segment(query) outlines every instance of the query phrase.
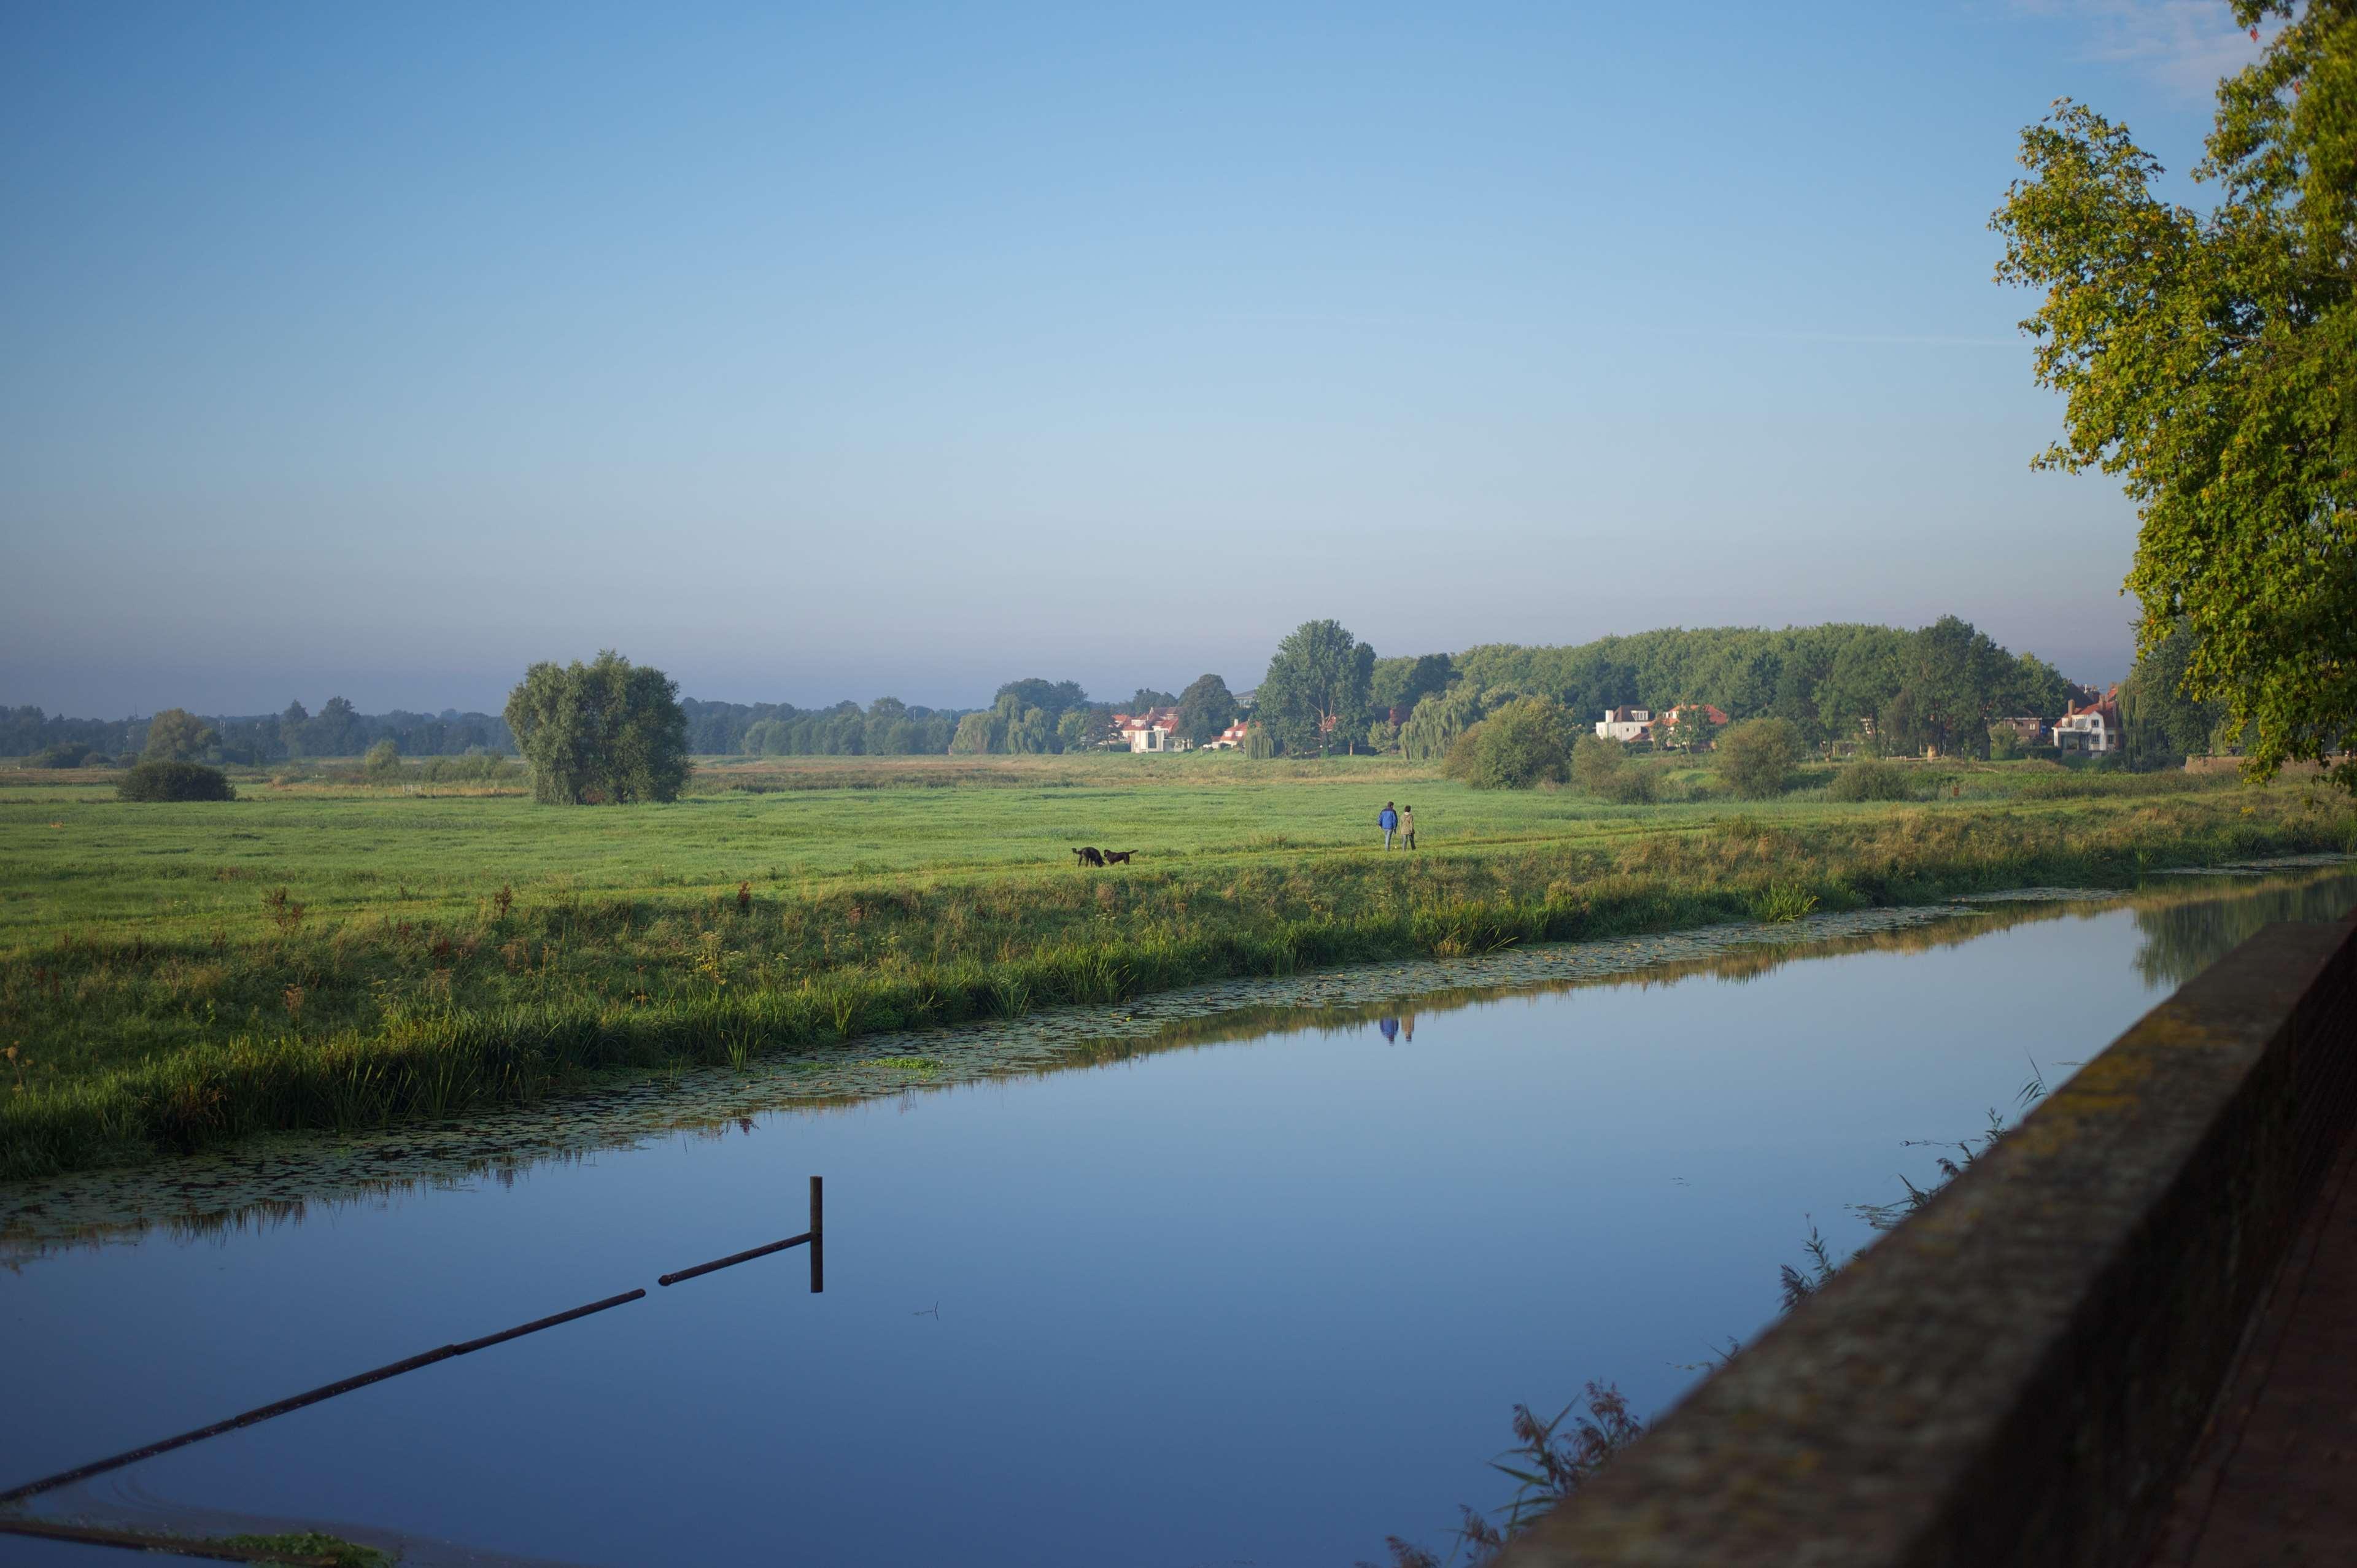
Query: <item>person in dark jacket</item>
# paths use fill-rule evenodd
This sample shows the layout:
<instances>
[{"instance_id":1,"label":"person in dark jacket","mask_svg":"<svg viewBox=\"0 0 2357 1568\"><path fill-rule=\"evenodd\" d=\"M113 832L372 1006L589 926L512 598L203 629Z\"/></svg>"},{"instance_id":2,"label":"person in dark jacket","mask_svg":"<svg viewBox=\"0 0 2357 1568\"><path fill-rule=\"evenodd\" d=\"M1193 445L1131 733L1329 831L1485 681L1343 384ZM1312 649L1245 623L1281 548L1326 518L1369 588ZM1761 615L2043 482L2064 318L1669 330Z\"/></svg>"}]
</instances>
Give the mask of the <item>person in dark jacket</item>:
<instances>
[{"instance_id":1,"label":"person in dark jacket","mask_svg":"<svg viewBox=\"0 0 2357 1568\"><path fill-rule=\"evenodd\" d=\"M1399 818L1393 803L1387 801L1385 806L1379 814L1378 822L1383 832L1384 849L1388 851L1392 846L1394 835L1399 824Z\"/></svg>"}]
</instances>

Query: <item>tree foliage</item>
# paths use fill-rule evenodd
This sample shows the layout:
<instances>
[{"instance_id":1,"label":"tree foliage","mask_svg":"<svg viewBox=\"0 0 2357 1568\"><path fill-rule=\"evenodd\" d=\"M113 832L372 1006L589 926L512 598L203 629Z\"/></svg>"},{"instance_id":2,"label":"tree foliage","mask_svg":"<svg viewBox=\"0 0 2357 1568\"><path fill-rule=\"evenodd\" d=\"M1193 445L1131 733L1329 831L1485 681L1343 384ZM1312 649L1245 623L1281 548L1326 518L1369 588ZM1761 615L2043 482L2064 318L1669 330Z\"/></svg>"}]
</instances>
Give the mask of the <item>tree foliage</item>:
<instances>
[{"instance_id":1,"label":"tree foliage","mask_svg":"<svg viewBox=\"0 0 2357 1568\"><path fill-rule=\"evenodd\" d=\"M1297 755L1312 754L1358 742L1366 730L1374 652L1335 620L1306 621L1282 641L1256 693L1254 721L1266 725L1284 751Z\"/></svg>"},{"instance_id":2,"label":"tree foliage","mask_svg":"<svg viewBox=\"0 0 2357 1568\"><path fill-rule=\"evenodd\" d=\"M2288 760L2329 757L2357 730L2357 0L2234 0L2237 19L2253 27L2271 15L2284 21L2259 60L2220 84L2215 122L2195 178L2215 185L2220 199L2210 213L2159 200L2150 187L2162 168L2119 124L2069 100L2022 135L2025 169L1991 222L2007 242L1998 278L2044 292L2025 329L2035 338L2037 380L2066 396L2065 435L2036 462L2072 472L2093 467L2121 477L2142 519L2136 558L2126 585L2140 600L2139 652L2150 659L2183 620L2193 633L2180 684L2185 697L2223 704L2232 729L2251 732L2245 770L2265 779ZM2357 792L2357 764L2342 762L2334 776Z\"/></svg>"},{"instance_id":3,"label":"tree foliage","mask_svg":"<svg viewBox=\"0 0 2357 1568\"><path fill-rule=\"evenodd\" d=\"M2059 716L2067 700L2067 684L2051 665L2033 655L2012 656L1966 622L1949 616L1919 631L1851 623L1782 628L1670 628L1566 647L1482 646L1457 656L1459 684L1419 706L1415 717L1473 689L1493 706L1499 691L1552 696L1586 723L1612 707L1633 705L1662 711L1682 702L1709 703L1737 720L1771 716L1792 721L1805 743L1865 743L1900 750L1978 750L1984 742L1987 715Z\"/></svg>"},{"instance_id":4,"label":"tree foliage","mask_svg":"<svg viewBox=\"0 0 2357 1568\"><path fill-rule=\"evenodd\" d=\"M217 730L184 709L175 707L159 711L149 723L142 760L162 762L194 762L217 754L220 738Z\"/></svg>"},{"instance_id":5,"label":"tree foliage","mask_svg":"<svg viewBox=\"0 0 2357 1568\"><path fill-rule=\"evenodd\" d=\"M1571 763L1572 720L1560 705L1544 697L1525 697L1506 703L1458 737L1447 755L1445 771L1478 789L1528 788L1543 782L1561 783L1568 779Z\"/></svg>"},{"instance_id":6,"label":"tree foliage","mask_svg":"<svg viewBox=\"0 0 2357 1568\"><path fill-rule=\"evenodd\" d=\"M1772 799L1790 789L1794 768L1805 751L1798 727L1787 720L1768 716L1730 725L1719 738L1717 754L1718 767L1738 797L1756 800Z\"/></svg>"},{"instance_id":7,"label":"tree foliage","mask_svg":"<svg viewBox=\"0 0 2357 1568\"><path fill-rule=\"evenodd\" d=\"M1223 679L1216 673L1205 673L1188 685L1178 700L1178 718L1177 737L1199 745L1214 739L1235 721L1239 708Z\"/></svg>"},{"instance_id":8,"label":"tree foliage","mask_svg":"<svg viewBox=\"0 0 2357 1568\"><path fill-rule=\"evenodd\" d=\"M222 770L189 761L147 758L131 768L118 785L118 798L127 801L225 801L235 800L235 791Z\"/></svg>"},{"instance_id":9,"label":"tree foliage","mask_svg":"<svg viewBox=\"0 0 2357 1568\"><path fill-rule=\"evenodd\" d=\"M634 665L608 649L589 664L534 663L509 697L504 715L533 770L535 798L544 803L614 803L674 800L688 774L686 718L677 701L675 682L652 667Z\"/></svg>"}]
</instances>

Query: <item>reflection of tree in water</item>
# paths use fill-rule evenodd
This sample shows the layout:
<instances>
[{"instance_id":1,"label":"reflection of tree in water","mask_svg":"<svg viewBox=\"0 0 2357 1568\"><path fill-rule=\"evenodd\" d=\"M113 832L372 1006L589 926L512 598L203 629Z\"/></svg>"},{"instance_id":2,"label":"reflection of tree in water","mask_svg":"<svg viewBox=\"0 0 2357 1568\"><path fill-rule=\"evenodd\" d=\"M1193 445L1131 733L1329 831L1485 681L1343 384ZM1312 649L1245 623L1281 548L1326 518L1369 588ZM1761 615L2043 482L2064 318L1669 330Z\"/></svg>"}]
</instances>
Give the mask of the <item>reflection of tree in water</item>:
<instances>
[{"instance_id":1,"label":"reflection of tree in water","mask_svg":"<svg viewBox=\"0 0 2357 1568\"><path fill-rule=\"evenodd\" d=\"M2277 883L2229 896L2136 909L2136 919L2144 940L2135 961L2138 973L2148 984L2181 985L2271 922L2329 922L2357 909L2357 875L2337 875L2292 885Z\"/></svg>"}]
</instances>

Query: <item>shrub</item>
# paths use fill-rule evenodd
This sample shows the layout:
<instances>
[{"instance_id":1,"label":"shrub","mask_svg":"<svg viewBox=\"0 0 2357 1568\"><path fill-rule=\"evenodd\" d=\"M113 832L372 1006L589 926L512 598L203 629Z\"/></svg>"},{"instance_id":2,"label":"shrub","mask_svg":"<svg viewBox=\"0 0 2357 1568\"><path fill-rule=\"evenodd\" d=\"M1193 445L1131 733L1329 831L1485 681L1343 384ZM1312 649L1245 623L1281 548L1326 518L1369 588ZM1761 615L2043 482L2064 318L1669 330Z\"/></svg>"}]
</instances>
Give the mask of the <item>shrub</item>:
<instances>
[{"instance_id":1,"label":"shrub","mask_svg":"<svg viewBox=\"0 0 2357 1568\"><path fill-rule=\"evenodd\" d=\"M1507 703L1465 733L1449 748L1444 770L1478 789L1528 788L1542 782L1564 782L1569 776L1571 754L1570 720L1562 706L1546 698L1528 697Z\"/></svg>"},{"instance_id":2,"label":"shrub","mask_svg":"<svg viewBox=\"0 0 2357 1568\"><path fill-rule=\"evenodd\" d=\"M52 746L26 758L25 767L51 769L70 768L89 765L92 748L81 744L68 742Z\"/></svg>"},{"instance_id":3,"label":"shrub","mask_svg":"<svg viewBox=\"0 0 2357 1568\"><path fill-rule=\"evenodd\" d=\"M1776 718L1747 720L1727 729L1718 741L1718 767L1739 797L1757 800L1771 799L1785 792L1791 784L1792 772L1803 751L1800 730L1787 719Z\"/></svg>"},{"instance_id":4,"label":"shrub","mask_svg":"<svg viewBox=\"0 0 2357 1568\"><path fill-rule=\"evenodd\" d=\"M363 772L370 779L381 781L397 778L403 770L398 745L391 738L382 738L370 746L363 758Z\"/></svg>"},{"instance_id":5,"label":"shrub","mask_svg":"<svg viewBox=\"0 0 2357 1568\"><path fill-rule=\"evenodd\" d=\"M130 769L118 787L118 799L132 801L210 801L235 800L235 793L225 773L220 769L191 762L151 760L141 762Z\"/></svg>"},{"instance_id":6,"label":"shrub","mask_svg":"<svg viewBox=\"0 0 2357 1568\"><path fill-rule=\"evenodd\" d=\"M1905 768L1878 759L1861 759L1838 768L1827 789L1828 798L1839 801L1906 800L1914 799L1913 780Z\"/></svg>"},{"instance_id":7,"label":"shrub","mask_svg":"<svg viewBox=\"0 0 2357 1568\"><path fill-rule=\"evenodd\" d=\"M1612 740L1591 733L1579 736L1573 748L1571 758L1572 774L1579 788L1590 793L1611 798L1617 783L1627 771L1625 747Z\"/></svg>"},{"instance_id":8,"label":"shrub","mask_svg":"<svg viewBox=\"0 0 2357 1568\"><path fill-rule=\"evenodd\" d=\"M1997 724L1988 729L1989 757L1992 760L2011 760L2018 758L2022 754L2022 743L2018 734L2011 725Z\"/></svg>"},{"instance_id":9,"label":"shrub","mask_svg":"<svg viewBox=\"0 0 2357 1568\"><path fill-rule=\"evenodd\" d=\"M1660 799L1660 770L1651 768L1631 767L1621 769L1612 779L1605 790L1606 798L1618 804L1650 804Z\"/></svg>"}]
</instances>

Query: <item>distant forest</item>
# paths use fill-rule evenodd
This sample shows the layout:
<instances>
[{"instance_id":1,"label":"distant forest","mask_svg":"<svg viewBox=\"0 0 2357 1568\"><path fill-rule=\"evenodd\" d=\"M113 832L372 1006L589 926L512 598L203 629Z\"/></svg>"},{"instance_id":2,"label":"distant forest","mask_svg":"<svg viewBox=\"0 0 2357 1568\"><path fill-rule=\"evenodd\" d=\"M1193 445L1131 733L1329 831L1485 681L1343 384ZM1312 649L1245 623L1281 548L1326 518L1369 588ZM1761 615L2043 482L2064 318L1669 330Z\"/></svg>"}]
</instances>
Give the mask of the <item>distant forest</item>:
<instances>
[{"instance_id":1,"label":"distant forest","mask_svg":"<svg viewBox=\"0 0 2357 1568\"><path fill-rule=\"evenodd\" d=\"M1713 703L1735 719L1773 715L1792 720L1810 741L1857 739L1869 725L1883 747L1976 748L1989 718L2007 715L2058 716L2072 698L2090 695L2034 654L2015 655L1953 616L1917 631L1848 623L1787 628L1671 628L1566 646L1480 645L1460 653L1380 658L1338 626L1327 729L1288 723L1271 700L1253 714L1286 750L1390 748L1433 756L1491 707L1517 695L1546 695L1588 723L1610 707ZM691 752L703 755L939 755L950 752L1053 752L1093 746L1109 737L1113 704L1092 702L1075 682L1009 681L988 709L931 709L888 697L821 708L683 699ZM516 752L502 718L483 713L364 714L336 696L314 714L297 702L279 714L207 717L221 734L221 761L247 764L357 756L384 739L408 757ZM25 706L0 711L0 755L26 756L74 745L118 757L144 748L147 719L73 720ZM1187 689L1190 723L1199 693L1209 693L1208 727L1215 732L1233 713L1223 682L1210 675ZM1141 688L1126 710L1181 703L1168 693Z\"/></svg>"},{"instance_id":2,"label":"distant forest","mask_svg":"<svg viewBox=\"0 0 2357 1568\"><path fill-rule=\"evenodd\" d=\"M514 755L516 749L506 722L498 715L451 709L431 714L395 710L381 714L364 714L340 696L330 698L316 714L296 701L281 714L256 715L201 715L220 734L219 761L254 766L308 757L342 757L361 755L381 740L391 740L404 756ZM151 715L116 720L79 719L47 714L38 706L0 709L0 755L28 756L46 751L80 747L107 757L135 756L145 749Z\"/></svg>"}]
</instances>

